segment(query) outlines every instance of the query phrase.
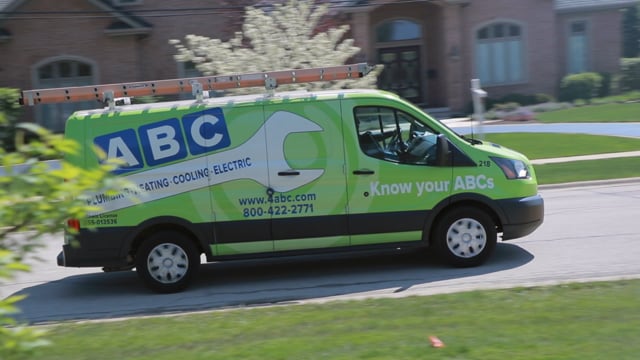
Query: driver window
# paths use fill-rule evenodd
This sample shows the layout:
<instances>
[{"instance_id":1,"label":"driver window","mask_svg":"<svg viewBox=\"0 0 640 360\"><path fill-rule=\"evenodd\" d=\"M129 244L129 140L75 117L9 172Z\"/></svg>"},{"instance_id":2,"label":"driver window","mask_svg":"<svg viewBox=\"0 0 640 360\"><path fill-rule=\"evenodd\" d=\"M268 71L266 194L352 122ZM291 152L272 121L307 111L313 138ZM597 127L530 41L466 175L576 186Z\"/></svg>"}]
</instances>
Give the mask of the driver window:
<instances>
[{"instance_id":1,"label":"driver window","mask_svg":"<svg viewBox=\"0 0 640 360\"><path fill-rule=\"evenodd\" d=\"M369 156L389 161L412 164L429 164L435 160L437 134L432 130L412 116L399 110L385 107L368 106L355 108L354 112L360 147L363 152Z\"/></svg>"}]
</instances>

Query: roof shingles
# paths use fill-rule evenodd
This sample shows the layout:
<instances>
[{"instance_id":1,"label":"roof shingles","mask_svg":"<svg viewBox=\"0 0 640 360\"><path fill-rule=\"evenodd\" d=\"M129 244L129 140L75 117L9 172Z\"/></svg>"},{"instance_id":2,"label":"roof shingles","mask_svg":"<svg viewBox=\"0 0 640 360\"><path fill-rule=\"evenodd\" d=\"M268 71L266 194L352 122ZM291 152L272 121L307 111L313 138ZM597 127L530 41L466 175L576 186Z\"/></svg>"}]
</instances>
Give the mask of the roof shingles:
<instances>
[{"instance_id":1,"label":"roof shingles","mask_svg":"<svg viewBox=\"0 0 640 360\"><path fill-rule=\"evenodd\" d=\"M595 10L617 8L622 8L626 7L631 6L637 3L637 0L555 0L555 9L559 12L563 12L587 10Z\"/></svg>"}]
</instances>

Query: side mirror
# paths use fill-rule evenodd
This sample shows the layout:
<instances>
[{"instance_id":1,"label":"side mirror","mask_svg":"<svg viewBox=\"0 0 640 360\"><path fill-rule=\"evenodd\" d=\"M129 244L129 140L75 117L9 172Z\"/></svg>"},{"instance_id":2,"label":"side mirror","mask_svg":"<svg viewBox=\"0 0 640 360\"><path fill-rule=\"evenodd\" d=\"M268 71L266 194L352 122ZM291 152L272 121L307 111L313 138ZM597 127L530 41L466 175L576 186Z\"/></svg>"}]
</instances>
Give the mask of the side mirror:
<instances>
[{"instance_id":1,"label":"side mirror","mask_svg":"<svg viewBox=\"0 0 640 360\"><path fill-rule=\"evenodd\" d=\"M449 142L445 135L441 134L437 135L436 150L436 161L435 166L451 166L452 162L451 155L449 148Z\"/></svg>"}]
</instances>

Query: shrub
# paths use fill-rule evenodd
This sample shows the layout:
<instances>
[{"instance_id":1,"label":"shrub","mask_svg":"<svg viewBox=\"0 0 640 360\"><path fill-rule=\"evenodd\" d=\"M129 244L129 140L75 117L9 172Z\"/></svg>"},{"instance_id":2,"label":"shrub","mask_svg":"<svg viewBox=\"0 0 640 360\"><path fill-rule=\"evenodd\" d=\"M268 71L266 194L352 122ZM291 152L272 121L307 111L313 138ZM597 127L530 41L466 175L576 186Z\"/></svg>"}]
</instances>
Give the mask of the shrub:
<instances>
[{"instance_id":1,"label":"shrub","mask_svg":"<svg viewBox=\"0 0 640 360\"><path fill-rule=\"evenodd\" d=\"M536 101L532 104L530 105L534 105L541 104L551 102L555 102L555 98L552 96L547 94L541 93L540 93L533 95L535 100Z\"/></svg>"},{"instance_id":2,"label":"shrub","mask_svg":"<svg viewBox=\"0 0 640 360\"><path fill-rule=\"evenodd\" d=\"M15 127L22 109L18 102L20 95L20 90L8 88L0 88L0 147L10 151L14 149L14 145Z\"/></svg>"},{"instance_id":3,"label":"shrub","mask_svg":"<svg viewBox=\"0 0 640 360\"><path fill-rule=\"evenodd\" d=\"M563 102L559 103L555 102L547 102L535 105L534 105L528 108L532 111L537 112L544 112L561 110L571 108L573 105L569 103Z\"/></svg>"},{"instance_id":4,"label":"shrub","mask_svg":"<svg viewBox=\"0 0 640 360\"><path fill-rule=\"evenodd\" d=\"M501 103L516 103L522 105L528 105L528 104L531 100L531 96L517 93L511 93L513 94L508 94L499 99Z\"/></svg>"},{"instance_id":5,"label":"shrub","mask_svg":"<svg viewBox=\"0 0 640 360\"><path fill-rule=\"evenodd\" d=\"M589 104L590 103L586 100L582 99L576 99L573 101L573 105L576 107L584 106Z\"/></svg>"},{"instance_id":6,"label":"shrub","mask_svg":"<svg viewBox=\"0 0 640 360\"><path fill-rule=\"evenodd\" d=\"M499 111L512 111L517 110L522 105L516 102L509 102L507 103L495 104L493 107L494 110Z\"/></svg>"},{"instance_id":7,"label":"shrub","mask_svg":"<svg viewBox=\"0 0 640 360\"><path fill-rule=\"evenodd\" d=\"M599 73L602 79L601 85L598 91L597 97L601 98L604 97L610 96L612 92L612 83L613 79L612 74L604 72L603 73Z\"/></svg>"},{"instance_id":8,"label":"shrub","mask_svg":"<svg viewBox=\"0 0 640 360\"><path fill-rule=\"evenodd\" d=\"M571 102L580 99L588 102L590 99L597 96L602 85L602 77L599 73L588 72L586 73L572 74L564 77L561 82L559 95L560 101L567 101Z\"/></svg>"},{"instance_id":9,"label":"shrub","mask_svg":"<svg viewBox=\"0 0 640 360\"><path fill-rule=\"evenodd\" d=\"M488 98L486 101L486 105L487 109L506 110L498 108L507 104L517 104L520 106L526 106L539 104L547 102L552 102L556 100L550 95L546 94L526 94L512 93L499 98Z\"/></svg>"},{"instance_id":10,"label":"shrub","mask_svg":"<svg viewBox=\"0 0 640 360\"><path fill-rule=\"evenodd\" d=\"M622 59L621 68L621 75L619 81L619 85L622 91L640 90L640 58L626 58Z\"/></svg>"}]
</instances>

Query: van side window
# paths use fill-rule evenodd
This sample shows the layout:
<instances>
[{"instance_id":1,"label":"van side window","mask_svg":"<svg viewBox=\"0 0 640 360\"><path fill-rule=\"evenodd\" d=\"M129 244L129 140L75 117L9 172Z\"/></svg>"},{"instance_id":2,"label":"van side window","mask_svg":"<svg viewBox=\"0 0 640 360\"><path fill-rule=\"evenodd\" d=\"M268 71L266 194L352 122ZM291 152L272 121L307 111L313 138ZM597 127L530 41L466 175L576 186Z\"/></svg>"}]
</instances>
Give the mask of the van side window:
<instances>
[{"instance_id":1,"label":"van side window","mask_svg":"<svg viewBox=\"0 0 640 360\"><path fill-rule=\"evenodd\" d=\"M364 106L354 108L354 113L360 148L368 156L393 162L428 165L436 160L436 149L437 133L407 113L393 108L372 106Z\"/></svg>"}]
</instances>

